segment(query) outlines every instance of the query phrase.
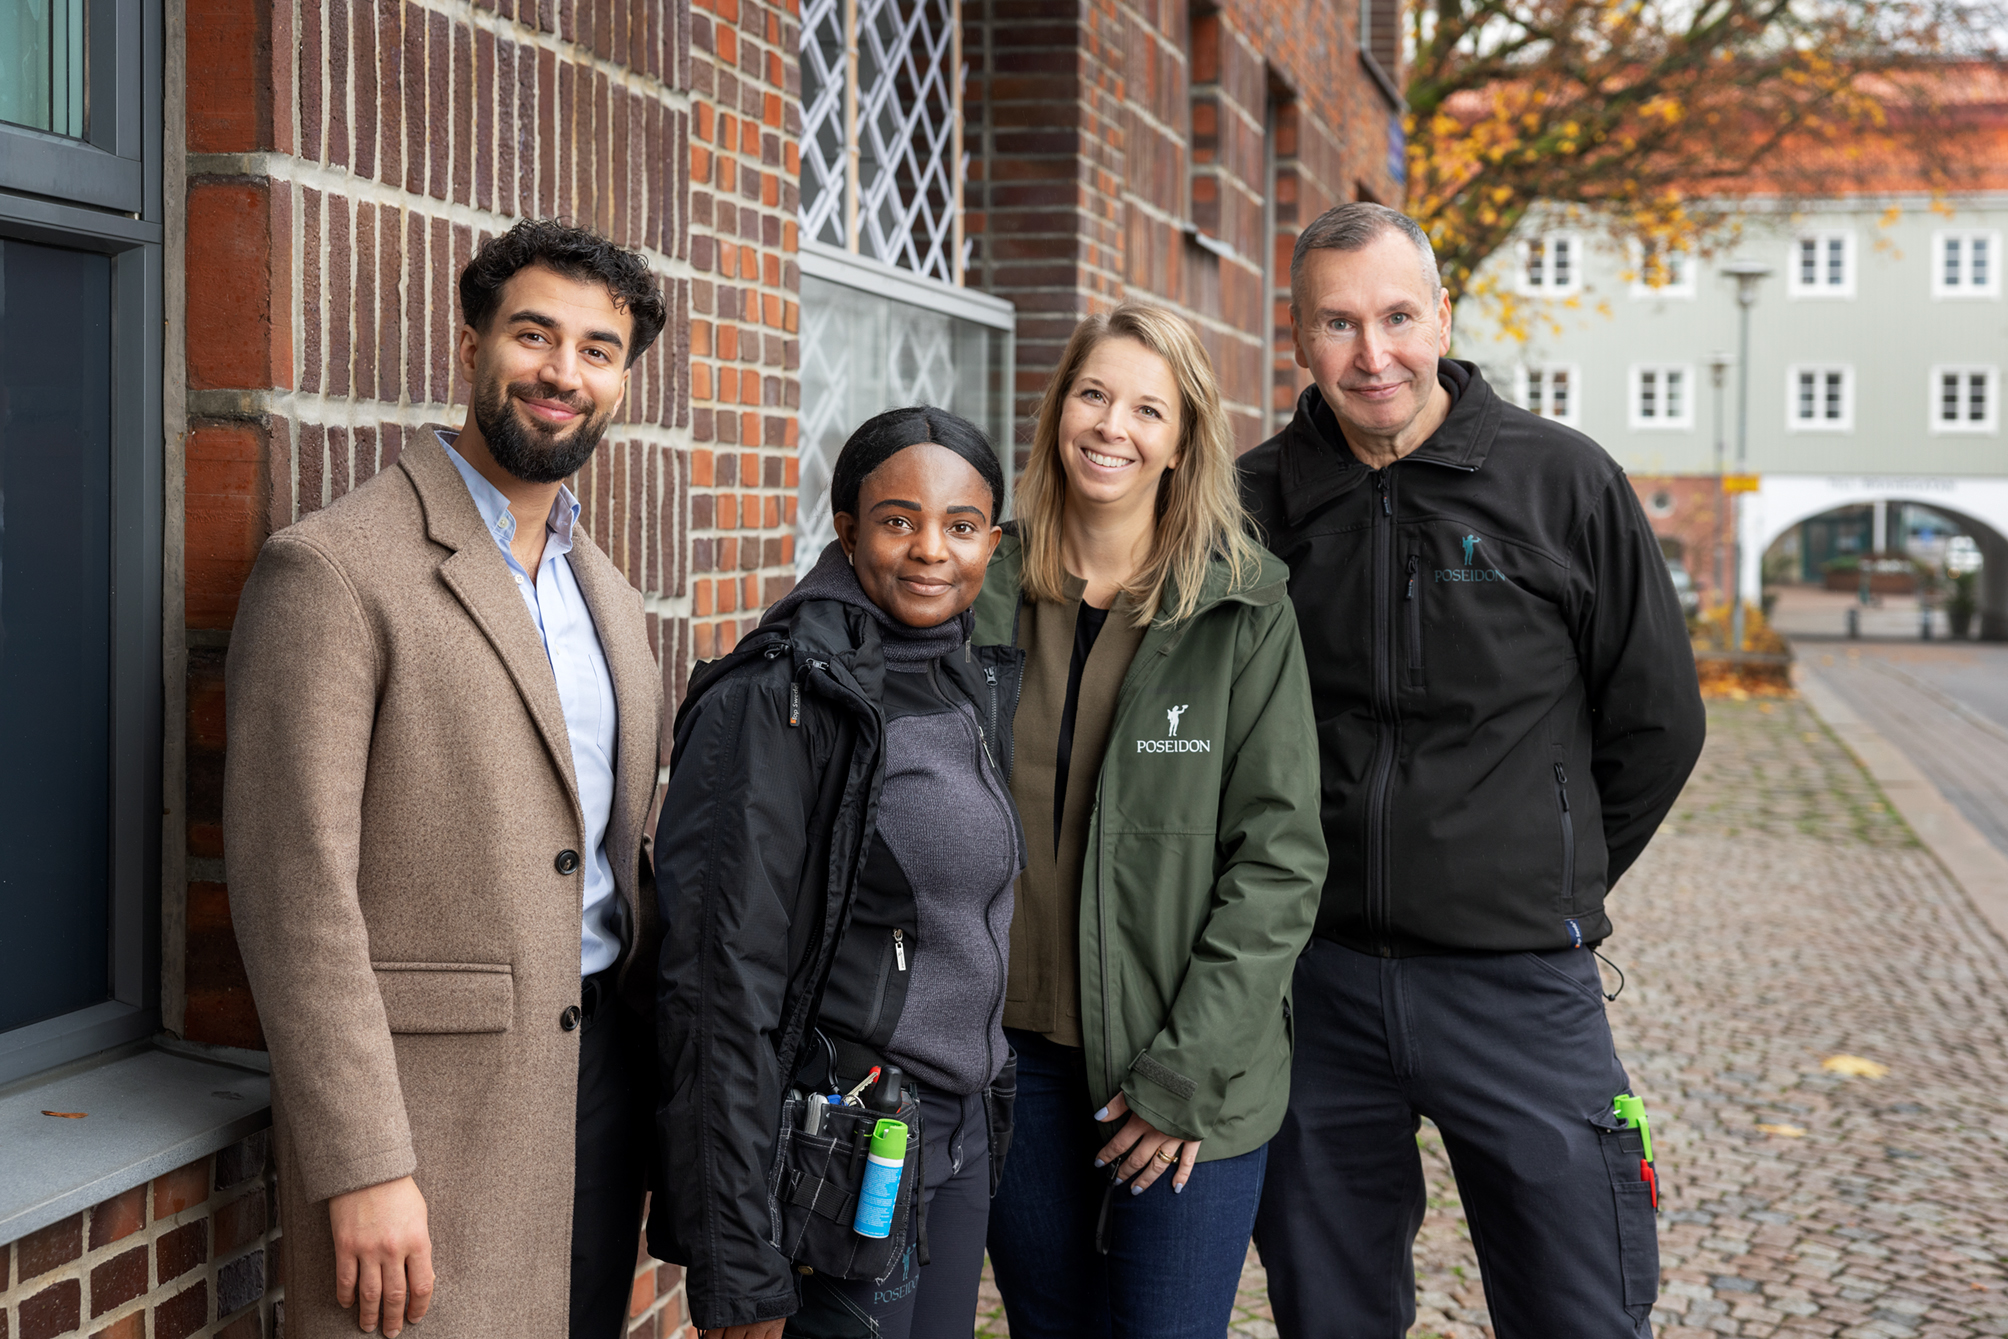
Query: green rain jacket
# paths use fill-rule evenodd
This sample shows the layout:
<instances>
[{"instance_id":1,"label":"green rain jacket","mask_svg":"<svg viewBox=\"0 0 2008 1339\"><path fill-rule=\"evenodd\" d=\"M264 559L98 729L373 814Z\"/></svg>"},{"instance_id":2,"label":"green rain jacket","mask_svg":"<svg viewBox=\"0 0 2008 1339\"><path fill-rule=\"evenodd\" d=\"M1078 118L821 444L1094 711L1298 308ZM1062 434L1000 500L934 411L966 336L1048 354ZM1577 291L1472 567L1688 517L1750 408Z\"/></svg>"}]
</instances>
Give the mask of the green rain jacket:
<instances>
[{"instance_id":1,"label":"green rain jacket","mask_svg":"<svg viewBox=\"0 0 2008 1339\"><path fill-rule=\"evenodd\" d=\"M1253 585L1230 592L1226 563L1215 561L1194 616L1148 629L1121 686L1089 826L1080 907L1081 1020L1090 1093L1098 1105L1122 1091L1131 1110L1174 1137L1202 1140L1202 1161L1242 1155L1264 1145L1280 1127L1287 1103L1293 1042L1289 995L1294 966L1311 933L1328 864L1320 817L1319 754L1307 671L1283 564L1263 550ZM990 564L976 610L975 644L1015 645L1023 549L1011 526Z\"/></svg>"}]
</instances>

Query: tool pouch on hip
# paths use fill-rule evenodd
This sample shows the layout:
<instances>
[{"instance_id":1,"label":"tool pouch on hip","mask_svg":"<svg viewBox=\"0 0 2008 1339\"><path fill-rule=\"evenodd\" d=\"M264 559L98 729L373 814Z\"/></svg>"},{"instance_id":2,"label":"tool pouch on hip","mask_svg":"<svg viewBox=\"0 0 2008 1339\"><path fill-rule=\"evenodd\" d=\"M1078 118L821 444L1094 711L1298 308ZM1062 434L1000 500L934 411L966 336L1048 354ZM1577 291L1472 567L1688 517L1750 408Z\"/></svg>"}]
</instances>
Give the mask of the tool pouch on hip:
<instances>
[{"instance_id":1,"label":"tool pouch on hip","mask_svg":"<svg viewBox=\"0 0 2008 1339\"><path fill-rule=\"evenodd\" d=\"M920 1108L913 1090L906 1089L896 1114L856 1107L826 1105L817 1135L804 1131L804 1111L809 1102L822 1100L819 1095L790 1096L783 1102L778 1141L769 1187L770 1214L777 1233L773 1243L797 1268L842 1279L884 1281L899 1262L913 1233L915 1209L922 1181L921 1157L923 1144ZM907 1124L909 1135L890 1233L884 1239L861 1236L853 1227L873 1129L879 1120L889 1118Z\"/></svg>"}]
</instances>

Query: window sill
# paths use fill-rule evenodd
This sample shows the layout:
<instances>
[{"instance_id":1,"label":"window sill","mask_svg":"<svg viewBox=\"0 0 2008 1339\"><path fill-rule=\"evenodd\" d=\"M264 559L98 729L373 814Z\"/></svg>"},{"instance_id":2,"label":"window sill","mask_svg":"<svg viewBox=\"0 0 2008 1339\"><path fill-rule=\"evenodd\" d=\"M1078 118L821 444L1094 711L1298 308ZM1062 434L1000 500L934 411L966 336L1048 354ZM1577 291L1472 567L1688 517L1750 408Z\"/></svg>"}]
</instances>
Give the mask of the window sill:
<instances>
[{"instance_id":1,"label":"window sill","mask_svg":"<svg viewBox=\"0 0 2008 1339\"><path fill-rule=\"evenodd\" d=\"M13 1241L239 1140L270 1124L270 1078L251 1068L147 1044L120 1049L0 1091L0 1243ZM82 1120L48 1116L44 1111L85 1112Z\"/></svg>"}]
</instances>

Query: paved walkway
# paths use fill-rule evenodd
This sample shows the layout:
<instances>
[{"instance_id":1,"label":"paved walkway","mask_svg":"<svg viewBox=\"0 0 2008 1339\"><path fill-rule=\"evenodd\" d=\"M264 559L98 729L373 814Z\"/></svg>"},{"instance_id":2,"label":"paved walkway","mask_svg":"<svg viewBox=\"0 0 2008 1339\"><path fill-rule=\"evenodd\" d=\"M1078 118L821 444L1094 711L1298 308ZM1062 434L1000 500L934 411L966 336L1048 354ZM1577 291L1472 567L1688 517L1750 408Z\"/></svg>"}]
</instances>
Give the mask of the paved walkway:
<instances>
[{"instance_id":1,"label":"paved walkway","mask_svg":"<svg viewBox=\"0 0 2008 1339\"><path fill-rule=\"evenodd\" d=\"M1654 1117L1663 1184L1661 1339L1731 1335L1826 1335L1852 1339L2008 1335L2008 950L1890 809L1880 792L1800 700L1711 703L1709 749L1670 823L1612 900L1618 932L1606 949L1629 977L1611 1016L1621 1055ZM1431 1210L1418 1250L1419 1336L1470 1339L1492 1335L1454 1188L1430 1130L1420 1140L1431 1182ZM1233 1333L1246 1339L1270 1336L1259 1265L1251 1260ZM1883 1077L1852 1077L1822 1066L1835 1056L1857 1056L1887 1068ZM1006 1333L992 1292L980 1334Z\"/></svg>"},{"instance_id":2,"label":"paved walkway","mask_svg":"<svg viewBox=\"0 0 2008 1339\"><path fill-rule=\"evenodd\" d=\"M2008 855L2008 645L1984 644L1800 641L1796 645L1801 665L1843 697L1862 719L1903 752L1995 847Z\"/></svg>"}]
</instances>

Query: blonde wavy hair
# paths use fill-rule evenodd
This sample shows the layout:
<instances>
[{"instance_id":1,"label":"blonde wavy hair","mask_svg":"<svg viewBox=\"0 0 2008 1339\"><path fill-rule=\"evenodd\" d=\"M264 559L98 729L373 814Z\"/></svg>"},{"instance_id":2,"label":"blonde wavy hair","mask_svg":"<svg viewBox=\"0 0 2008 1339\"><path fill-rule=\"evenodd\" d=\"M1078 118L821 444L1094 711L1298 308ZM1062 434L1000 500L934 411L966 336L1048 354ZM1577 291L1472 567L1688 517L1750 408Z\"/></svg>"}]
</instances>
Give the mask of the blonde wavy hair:
<instances>
[{"instance_id":1,"label":"blonde wavy hair","mask_svg":"<svg viewBox=\"0 0 2008 1339\"><path fill-rule=\"evenodd\" d=\"M1023 544L1022 590L1032 601L1062 601L1066 598L1061 539L1068 487L1058 439L1062 409L1084 363L1096 347L1110 339L1131 339L1163 358L1180 390L1180 429L1177 464L1160 477L1153 539L1143 566L1122 589L1136 609L1134 623L1142 628L1161 617L1171 623L1190 617L1197 609L1209 562L1218 557L1227 564L1231 590L1253 581L1260 565L1239 492L1231 433L1211 363L1190 326L1172 311L1150 304L1126 301L1109 312L1088 317L1078 325L1046 390L1038 412L1027 468L1019 481L1014 505Z\"/></svg>"}]
</instances>

